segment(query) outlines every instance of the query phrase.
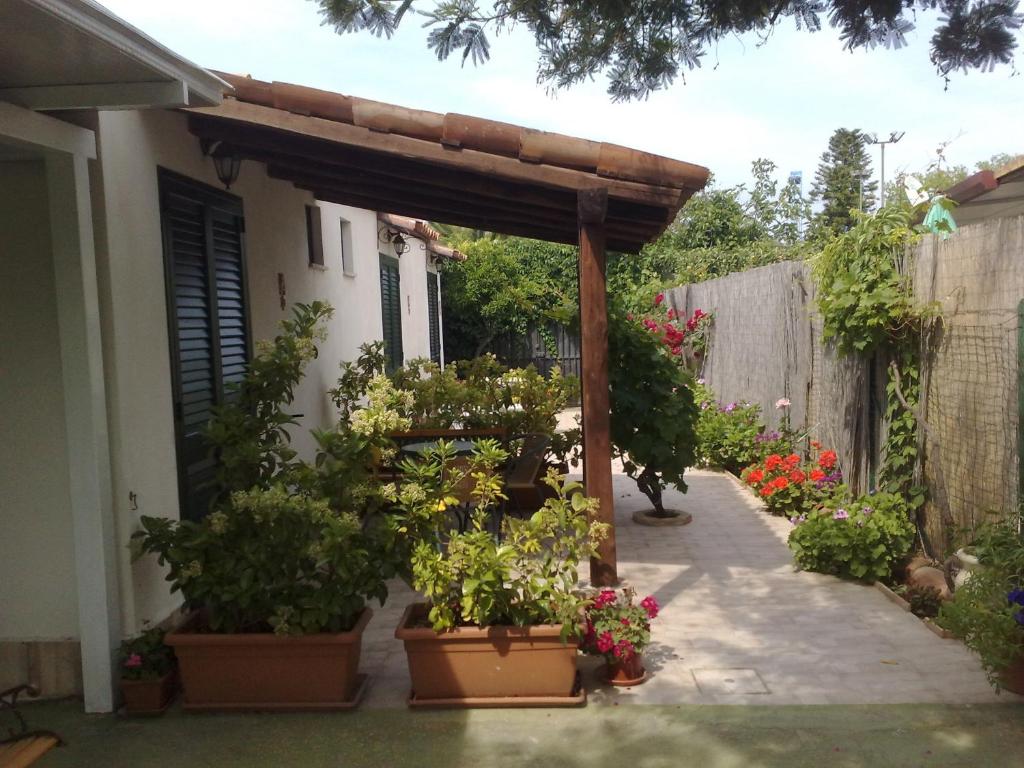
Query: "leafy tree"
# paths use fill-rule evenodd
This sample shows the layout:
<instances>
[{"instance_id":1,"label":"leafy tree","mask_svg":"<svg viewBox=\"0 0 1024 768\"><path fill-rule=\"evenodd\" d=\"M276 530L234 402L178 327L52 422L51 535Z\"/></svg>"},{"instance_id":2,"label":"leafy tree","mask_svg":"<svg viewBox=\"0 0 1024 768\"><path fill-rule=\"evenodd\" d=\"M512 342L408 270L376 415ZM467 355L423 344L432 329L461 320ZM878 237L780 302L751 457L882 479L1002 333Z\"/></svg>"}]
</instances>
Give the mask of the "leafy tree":
<instances>
[{"instance_id":1,"label":"leafy tree","mask_svg":"<svg viewBox=\"0 0 1024 768\"><path fill-rule=\"evenodd\" d=\"M833 134L819 164L811 193L812 200L821 200L823 208L815 219L815 228L820 232L844 232L853 225L851 209L868 210L874 206L877 183L871 179L870 159L865 146L865 136L859 129L838 128Z\"/></svg>"},{"instance_id":2,"label":"leafy tree","mask_svg":"<svg viewBox=\"0 0 1024 768\"><path fill-rule=\"evenodd\" d=\"M456 52L464 62L483 63L491 57L488 30L522 25L532 32L540 55L538 81L563 89L607 72L612 100L643 98L672 83L681 71L698 68L707 49L726 37L757 31L764 39L784 17L800 30L820 32L823 15L839 30L845 49L904 46L918 11L938 10L943 14L931 41L931 59L943 78L958 70L986 69L1013 62L1021 20L1016 0L877 0L869 4L861 0L784 0L774 3L752 3L739 0L649 0L645 2L539 1L499 0L482 5L470 0L316 0L325 22L341 33L364 31L390 38L405 18L417 15L424 20L428 47L443 61Z\"/></svg>"}]
</instances>

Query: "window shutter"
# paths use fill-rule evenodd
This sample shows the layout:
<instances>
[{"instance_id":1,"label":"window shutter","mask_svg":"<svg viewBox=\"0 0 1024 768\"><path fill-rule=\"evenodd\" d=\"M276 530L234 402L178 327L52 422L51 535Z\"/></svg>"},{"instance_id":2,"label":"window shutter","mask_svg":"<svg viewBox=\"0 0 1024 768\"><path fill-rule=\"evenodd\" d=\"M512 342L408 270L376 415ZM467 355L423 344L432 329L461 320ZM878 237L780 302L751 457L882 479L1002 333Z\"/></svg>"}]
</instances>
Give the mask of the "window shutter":
<instances>
[{"instance_id":1,"label":"window shutter","mask_svg":"<svg viewBox=\"0 0 1024 768\"><path fill-rule=\"evenodd\" d=\"M380 273L382 316L382 327L388 370L395 370L404 364L402 341L401 296L399 267L397 261L381 254L380 259Z\"/></svg>"},{"instance_id":2,"label":"window shutter","mask_svg":"<svg viewBox=\"0 0 1024 768\"><path fill-rule=\"evenodd\" d=\"M245 291L244 224L240 199L169 172L160 171L160 188L166 272L179 489L182 518L196 520L208 511L217 464L202 436L214 406L223 403L244 375L249 358L250 343Z\"/></svg>"},{"instance_id":3,"label":"window shutter","mask_svg":"<svg viewBox=\"0 0 1024 768\"><path fill-rule=\"evenodd\" d=\"M433 362L440 364L441 360L441 348L439 306L438 273L427 271L427 295L430 357Z\"/></svg>"}]
</instances>

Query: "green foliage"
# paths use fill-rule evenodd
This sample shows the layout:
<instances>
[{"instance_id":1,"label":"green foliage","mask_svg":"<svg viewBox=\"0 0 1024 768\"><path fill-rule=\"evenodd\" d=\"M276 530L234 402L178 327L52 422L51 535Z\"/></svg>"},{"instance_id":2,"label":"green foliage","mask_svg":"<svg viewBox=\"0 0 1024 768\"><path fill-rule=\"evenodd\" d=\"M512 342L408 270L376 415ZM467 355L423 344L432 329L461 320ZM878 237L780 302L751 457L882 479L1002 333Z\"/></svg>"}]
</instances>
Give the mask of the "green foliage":
<instances>
[{"instance_id":1,"label":"green foliage","mask_svg":"<svg viewBox=\"0 0 1024 768\"><path fill-rule=\"evenodd\" d=\"M334 314L329 304L317 301L310 304L295 304L292 318L281 322L281 331L272 342L260 342L243 380L229 395L229 402L213 409L213 415L205 431L205 437L218 455L217 484L220 491L214 503L222 502L229 493L254 487L268 487L279 474L295 468L295 451L291 448L288 428L297 425L295 416L284 411L302 377L306 364L317 355L316 343L325 337L324 322Z\"/></svg>"},{"instance_id":2,"label":"green foliage","mask_svg":"<svg viewBox=\"0 0 1024 768\"><path fill-rule=\"evenodd\" d=\"M612 308L609 314L609 378L611 393L611 438L616 454L622 458L625 471L652 502L657 515L666 516L661 497L663 489L671 483L685 493L684 470L695 462L697 409L691 388L692 380L688 373L670 357L661 341L618 308Z\"/></svg>"},{"instance_id":3,"label":"green foliage","mask_svg":"<svg viewBox=\"0 0 1024 768\"><path fill-rule=\"evenodd\" d=\"M1019 530L1020 520L1016 514L1007 519L981 524L976 532L975 547L982 568L973 571L967 581L956 590L953 600L942 605L937 622L964 641L966 645L978 654L991 682L998 687L1000 673L1021 658L1024 647L1024 601L1024 539Z\"/></svg>"},{"instance_id":4,"label":"green foliage","mask_svg":"<svg viewBox=\"0 0 1024 768\"><path fill-rule=\"evenodd\" d=\"M821 254L813 263L813 273L818 285L818 306L823 319L825 340L834 339L840 351L870 354L881 348L916 338L927 310L914 304L909 274L904 267L907 246L913 242L915 236L911 228L911 212L888 206L873 215L858 214L852 227L826 244Z\"/></svg>"},{"instance_id":5,"label":"green foliage","mask_svg":"<svg viewBox=\"0 0 1024 768\"><path fill-rule=\"evenodd\" d=\"M400 540L408 556L408 571L413 587L429 600L429 622L437 632L460 626L531 625L561 623L565 637L576 632L584 600L577 592L579 564L596 553L597 544L606 534L606 525L588 521L598 502L585 497L579 483L561 483L553 472L546 479L556 494L528 519L503 518L501 538L488 530L488 521L503 497L501 481L496 469L508 456L494 441L479 441L471 457L457 457L452 444L443 442L402 464L403 483L388 490L394 505ZM466 532L451 531L447 508L459 502L455 490L470 483L469 498L475 506L470 527Z\"/></svg>"},{"instance_id":6,"label":"green foliage","mask_svg":"<svg viewBox=\"0 0 1024 768\"><path fill-rule=\"evenodd\" d=\"M847 502L840 498L828 500L819 508L808 513L805 520L797 521L789 537L789 545L799 566L803 569L865 581L890 580L894 569L911 549L915 533L906 504L900 497L892 494L873 494Z\"/></svg>"},{"instance_id":7,"label":"green foliage","mask_svg":"<svg viewBox=\"0 0 1024 768\"><path fill-rule=\"evenodd\" d=\"M723 405L716 401L710 389L700 384L694 384L694 392L699 408L696 426L696 459L701 466L716 467L737 473L762 457L758 437L764 429L759 406L743 403L732 403Z\"/></svg>"},{"instance_id":8,"label":"green foliage","mask_svg":"<svg viewBox=\"0 0 1024 768\"><path fill-rule=\"evenodd\" d=\"M910 343L903 343L895 354L896 358L890 366L890 374L886 386L886 407L884 417L887 427L886 436L882 448L883 463L879 475L879 486L884 491L901 495L907 501L911 511L915 513L924 505L926 489L915 483L915 469L918 458L918 424L913 409L917 409L920 403L920 364L917 346ZM906 405L900 399L901 392Z\"/></svg>"},{"instance_id":9,"label":"green foliage","mask_svg":"<svg viewBox=\"0 0 1024 768\"><path fill-rule=\"evenodd\" d=\"M197 522L142 517L142 530L134 535L136 545L143 551L157 554L159 563L169 565L168 582L185 597L188 607L202 609L208 630L227 633L272 631L278 634L302 634L344 631L352 627L365 606L367 597L386 599L385 569L378 552L385 551L382 543L365 531L354 514L333 511L325 500L290 491L281 484L273 484L268 488L258 486L231 494L230 505Z\"/></svg>"},{"instance_id":10,"label":"green foliage","mask_svg":"<svg viewBox=\"0 0 1024 768\"><path fill-rule=\"evenodd\" d=\"M158 627L153 627L133 638L122 642L118 654L121 679L130 680L159 679L172 670L175 664L174 650L164 643L165 631Z\"/></svg>"},{"instance_id":11,"label":"green foliage","mask_svg":"<svg viewBox=\"0 0 1024 768\"><path fill-rule=\"evenodd\" d=\"M874 206L877 183L872 178L870 159L865 147L866 137L860 130L839 128L833 134L829 141L828 149L822 155L811 192L811 198L822 202L823 208L815 218L815 228L824 233L840 233L851 228L857 222L853 217L853 210L868 211Z\"/></svg>"},{"instance_id":12,"label":"green foliage","mask_svg":"<svg viewBox=\"0 0 1024 768\"><path fill-rule=\"evenodd\" d=\"M904 46L920 12L934 11L934 0L879 0L866 13L864 4L847 0L831 0L816 5L798 0L774 4L693 0L655 0L643 3L614 3L499 0L482 4L460 0L436 0L410 14L414 0L316 0L325 22L341 33L365 31L390 38L405 18L425 19L427 47L442 61L454 54L462 63L482 64L490 59L489 31L519 26L532 32L539 55L537 80L559 89L586 82L602 72L608 73L608 93L614 101L647 98L653 91L668 87L681 73L699 67L708 49L713 51L721 40L755 31L765 41L776 24L784 20L807 32L819 32L825 18L837 29L846 49ZM942 76L968 69L988 70L1013 61L1020 20L1015 2L945 4L941 20L931 40L930 59Z\"/></svg>"}]
</instances>

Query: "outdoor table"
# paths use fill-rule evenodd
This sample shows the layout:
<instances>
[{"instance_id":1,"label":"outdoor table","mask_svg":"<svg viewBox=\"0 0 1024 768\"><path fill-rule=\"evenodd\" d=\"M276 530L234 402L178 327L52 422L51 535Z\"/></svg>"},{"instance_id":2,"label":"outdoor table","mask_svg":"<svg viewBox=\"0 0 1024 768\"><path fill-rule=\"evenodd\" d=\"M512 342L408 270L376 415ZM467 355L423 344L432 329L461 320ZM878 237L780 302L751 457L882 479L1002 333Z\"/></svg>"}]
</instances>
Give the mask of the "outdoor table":
<instances>
[{"instance_id":1,"label":"outdoor table","mask_svg":"<svg viewBox=\"0 0 1024 768\"><path fill-rule=\"evenodd\" d=\"M430 440L424 440L408 443L399 447L401 451L407 453L415 453L420 454L429 449L436 448L442 438ZM451 443L458 455L468 454L473 451L475 444L474 440L458 439L447 441Z\"/></svg>"}]
</instances>

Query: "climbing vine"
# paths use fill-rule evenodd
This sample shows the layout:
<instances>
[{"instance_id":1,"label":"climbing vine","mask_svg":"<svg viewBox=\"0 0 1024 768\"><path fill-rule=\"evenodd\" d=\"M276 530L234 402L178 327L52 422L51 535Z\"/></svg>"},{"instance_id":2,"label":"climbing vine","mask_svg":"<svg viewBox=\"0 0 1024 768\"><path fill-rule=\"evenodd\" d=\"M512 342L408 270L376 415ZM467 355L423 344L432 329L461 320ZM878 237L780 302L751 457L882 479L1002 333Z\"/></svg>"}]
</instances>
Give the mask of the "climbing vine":
<instances>
[{"instance_id":1,"label":"climbing vine","mask_svg":"<svg viewBox=\"0 0 1024 768\"><path fill-rule=\"evenodd\" d=\"M924 503L924 489L917 483L918 447L918 408L920 397L920 339L925 324L937 314L934 306L915 304L908 262L908 246L916 241L917 235L912 226L913 210L896 206L884 208L872 215L857 212L854 227L830 241L812 264L818 290L818 306L822 316L825 340L833 339L840 353L858 353L869 357L877 355L888 361L885 418L888 428L882 448L883 463L878 477L881 490L902 495L915 511Z\"/></svg>"}]
</instances>

